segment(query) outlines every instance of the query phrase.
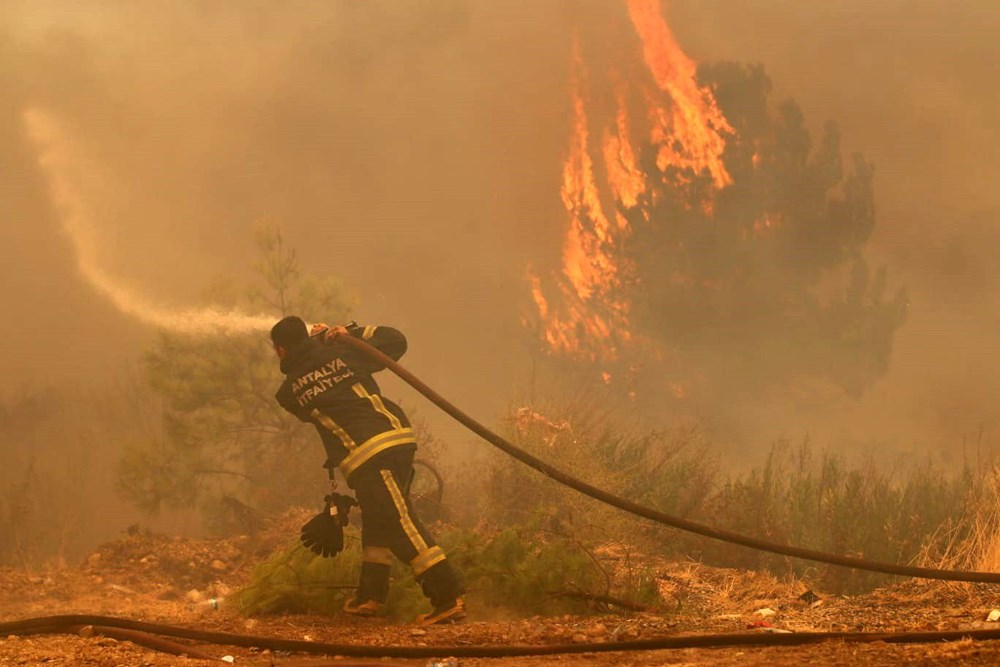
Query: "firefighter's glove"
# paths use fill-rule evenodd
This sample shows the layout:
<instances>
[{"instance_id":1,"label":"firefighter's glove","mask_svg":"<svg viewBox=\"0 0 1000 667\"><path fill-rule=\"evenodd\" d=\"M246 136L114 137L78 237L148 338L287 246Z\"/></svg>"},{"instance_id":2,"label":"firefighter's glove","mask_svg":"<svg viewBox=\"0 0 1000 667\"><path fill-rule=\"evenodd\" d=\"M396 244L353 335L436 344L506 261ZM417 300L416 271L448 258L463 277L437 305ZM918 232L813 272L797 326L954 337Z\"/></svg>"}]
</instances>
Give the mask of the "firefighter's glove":
<instances>
[{"instance_id":1,"label":"firefighter's glove","mask_svg":"<svg viewBox=\"0 0 1000 667\"><path fill-rule=\"evenodd\" d=\"M326 504L323 511L303 525L300 532L300 539L303 545L316 554L325 557L335 557L344 547L343 526L347 524L349 508L357 502L353 498L339 494L332 494L326 497Z\"/></svg>"}]
</instances>

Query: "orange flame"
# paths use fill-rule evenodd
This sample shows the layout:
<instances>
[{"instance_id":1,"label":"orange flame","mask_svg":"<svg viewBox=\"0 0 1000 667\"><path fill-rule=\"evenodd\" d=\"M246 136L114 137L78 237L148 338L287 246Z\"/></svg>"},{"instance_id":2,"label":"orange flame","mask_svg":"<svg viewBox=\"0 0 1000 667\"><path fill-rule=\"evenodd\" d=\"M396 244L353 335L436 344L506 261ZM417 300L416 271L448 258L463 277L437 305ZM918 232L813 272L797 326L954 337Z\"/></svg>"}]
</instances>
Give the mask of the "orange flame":
<instances>
[{"instance_id":1,"label":"orange flame","mask_svg":"<svg viewBox=\"0 0 1000 667\"><path fill-rule=\"evenodd\" d=\"M541 322L540 333L551 351L595 359L615 359L620 344L632 341L629 319L630 304L621 296L622 286L636 281L619 257L622 240L630 233L628 218L633 211L649 222L650 214L642 195L656 195L640 166L632 140L632 120L629 113L630 85L619 80L615 86L616 114L603 132L600 149L603 160L604 200L591 152L591 120L587 106L587 71L577 38L573 42L571 68L572 127L562 178L561 198L569 217L563 244L562 269L546 292L542 278L529 272L530 289ZM642 44L645 63L657 88L669 98L667 104L661 103L650 85L633 88L644 94L648 135L657 152L657 167L679 187L691 183L696 175L707 173L718 190L733 182L723 163L725 135L733 133L709 89L697 84L695 63L682 52L660 11L658 0L627 0L629 15ZM699 202L706 215L712 215L713 201ZM612 205L613 219L606 212L606 205Z\"/></svg>"},{"instance_id":2,"label":"orange flame","mask_svg":"<svg viewBox=\"0 0 1000 667\"><path fill-rule=\"evenodd\" d=\"M563 249L563 271L580 299L587 300L599 289L615 280L616 267L610 254L611 226L603 211L589 147L589 129L583 89L585 85L586 73L579 50L579 44L575 41L572 76L573 114L573 130L569 154L563 169L562 201L571 218Z\"/></svg>"},{"instance_id":3,"label":"orange flame","mask_svg":"<svg viewBox=\"0 0 1000 667\"><path fill-rule=\"evenodd\" d=\"M642 42L645 61L658 87L669 95L672 102L669 113L657 108L653 137L659 146L658 167L663 171L669 166L693 170L696 174L708 170L717 189L732 184L732 179L721 160L726 145L722 133L734 134L733 129L723 115L709 89L698 85L696 77L697 68L694 62L682 51L660 11L658 0L628 0L629 16Z\"/></svg>"},{"instance_id":4,"label":"orange flame","mask_svg":"<svg viewBox=\"0 0 1000 667\"><path fill-rule=\"evenodd\" d=\"M609 183L616 201L627 209L634 208L645 189L645 177L637 164L636 154L631 142L627 103L627 95L624 86L618 86L617 95L616 132L606 131L604 142L604 157ZM619 228L624 229L628 224L620 214L617 218Z\"/></svg>"}]
</instances>

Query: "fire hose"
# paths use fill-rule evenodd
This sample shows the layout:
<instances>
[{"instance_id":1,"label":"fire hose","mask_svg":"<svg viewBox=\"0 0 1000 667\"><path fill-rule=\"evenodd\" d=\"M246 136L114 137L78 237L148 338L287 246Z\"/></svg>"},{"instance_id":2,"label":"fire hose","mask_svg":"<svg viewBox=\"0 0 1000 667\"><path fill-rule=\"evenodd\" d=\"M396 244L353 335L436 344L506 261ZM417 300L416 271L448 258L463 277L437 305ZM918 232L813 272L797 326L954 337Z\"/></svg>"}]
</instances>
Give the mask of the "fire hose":
<instances>
[{"instance_id":1,"label":"fire hose","mask_svg":"<svg viewBox=\"0 0 1000 667\"><path fill-rule=\"evenodd\" d=\"M731 633L664 637L583 645L573 644L490 646L372 646L326 643L209 631L96 615L62 615L0 623L0 636L76 632L83 626L89 633L120 637L159 650L174 653L186 647L151 635L193 640L218 645L249 647L302 653L367 658L430 658L443 656L475 658L492 658L602 652L746 646L797 646L833 640L855 643L918 643L962 640L1000 640L1000 629L956 631L904 632L808 632L786 633ZM340 339L382 364L459 422L504 452L550 478L599 501L663 525L753 549L856 569L922 578L983 583L1000 583L999 573L948 570L883 563L855 557L849 557L766 541L673 516L620 497L579 480L517 447L485 427L442 397L395 361L361 340L341 335ZM192 649L188 654L203 659L213 659L203 652ZM346 667L360 663L338 662L334 664Z\"/></svg>"},{"instance_id":2,"label":"fire hose","mask_svg":"<svg viewBox=\"0 0 1000 667\"><path fill-rule=\"evenodd\" d=\"M795 546L777 543L725 530L672 515L642 505L593 486L568 474L510 443L456 407L391 358L362 340L348 335L339 335L337 340L353 347L386 367L457 421L502 451L555 481L604 503L657 523L692 533L757 550L855 569L929 579L983 583L1000 583L1000 573L939 569L887 563L860 558L827 553Z\"/></svg>"},{"instance_id":3,"label":"fire hose","mask_svg":"<svg viewBox=\"0 0 1000 667\"><path fill-rule=\"evenodd\" d=\"M588 644L506 645L479 646L457 645L423 646L375 646L351 644L338 644L210 631L96 615L60 615L0 623L0 635L28 635L72 632L81 627L93 627L95 635L109 628L116 628L130 632L117 634L122 638L152 647L153 642L168 643L148 636L152 634L219 645L321 655L330 655L365 658L434 658L443 656L461 658L495 658L606 652L625 652L691 648L798 646L836 640L852 643L868 643L879 642L905 644L964 640L1000 640L1000 629L957 631L893 632L726 633L718 634L677 636ZM214 659L199 649L196 654L202 659ZM170 642L172 654L180 645ZM356 663L335 662L342 667Z\"/></svg>"}]
</instances>

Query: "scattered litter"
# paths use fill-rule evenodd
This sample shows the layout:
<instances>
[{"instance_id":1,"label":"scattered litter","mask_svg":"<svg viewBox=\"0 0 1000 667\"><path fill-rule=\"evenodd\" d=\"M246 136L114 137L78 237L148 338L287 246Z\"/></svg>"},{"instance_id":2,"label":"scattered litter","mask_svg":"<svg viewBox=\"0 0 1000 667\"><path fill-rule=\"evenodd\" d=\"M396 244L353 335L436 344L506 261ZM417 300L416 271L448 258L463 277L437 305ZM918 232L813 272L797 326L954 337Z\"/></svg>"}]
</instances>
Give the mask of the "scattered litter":
<instances>
[{"instance_id":1,"label":"scattered litter","mask_svg":"<svg viewBox=\"0 0 1000 667\"><path fill-rule=\"evenodd\" d=\"M130 595L134 595L137 593L128 587L116 584L109 584L110 589L123 594Z\"/></svg>"},{"instance_id":2,"label":"scattered litter","mask_svg":"<svg viewBox=\"0 0 1000 667\"><path fill-rule=\"evenodd\" d=\"M231 655L225 655L220 659L224 662L230 663L231 664L235 663L235 657Z\"/></svg>"},{"instance_id":3,"label":"scattered litter","mask_svg":"<svg viewBox=\"0 0 1000 667\"><path fill-rule=\"evenodd\" d=\"M773 627L767 627L765 628L761 628L761 631L764 632L780 634L790 634L793 632L790 630Z\"/></svg>"},{"instance_id":4,"label":"scattered litter","mask_svg":"<svg viewBox=\"0 0 1000 667\"><path fill-rule=\"evenodd\" d=\"M986 619L987 622L995 622L1000 621L1000 609L993 609L988 615Z\"/></svg>"},{"instance_id":5,"label":"scattered litter","mask_svg":"<svg viewBox=\"0 0 1000 667\"><path fill-rule=\"evenodd\" d=\"M201 612L203 611L218 610L224 601L224 599L220 597L214 597L191 604L189 607L192 611L197 611Z\"/></svg>"},{"instance_id":6,"label":"scattered litter","mask_svg":"<svg viewBox=\"0 0 1000 667\"><path fill-rule=\"evenodd\" d=\"M763 608L756 611L755 614L765 618L770 617L775 615L777 613L773 609L769 608Z\"/></svg>"}]
</instances>

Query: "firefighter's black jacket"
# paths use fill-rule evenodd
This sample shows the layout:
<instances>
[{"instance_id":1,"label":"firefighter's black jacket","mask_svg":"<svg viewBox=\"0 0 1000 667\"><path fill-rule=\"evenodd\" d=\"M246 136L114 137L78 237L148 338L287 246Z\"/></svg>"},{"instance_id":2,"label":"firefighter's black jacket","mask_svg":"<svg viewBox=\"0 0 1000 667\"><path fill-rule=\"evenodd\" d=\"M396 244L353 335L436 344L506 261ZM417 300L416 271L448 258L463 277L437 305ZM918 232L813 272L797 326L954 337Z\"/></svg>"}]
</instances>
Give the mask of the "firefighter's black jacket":
<instances>
[{"instance_id":1,"label":"firefighter's black jacket","mask_svg":"<svg viewBox=\"0 0 1000 667\"><path fill-rule=\"evenodd\" d=\"M324 342L322 335L307 339L289 351L281 363L281 370L287 376L276 395L279 404L301 420L315 425L322 439L328 457L326 464L332 476L333 468L338 467L349 481L352 473L377 454L395 447L415 447L415 439L410 423L401 408L381 395L372 374L385 368L351 347L334 339ZM406 352L406 339L398 330L384 326L352 327L349 334L366 341L396 361Z\"/></svg>"}]
</instances>

